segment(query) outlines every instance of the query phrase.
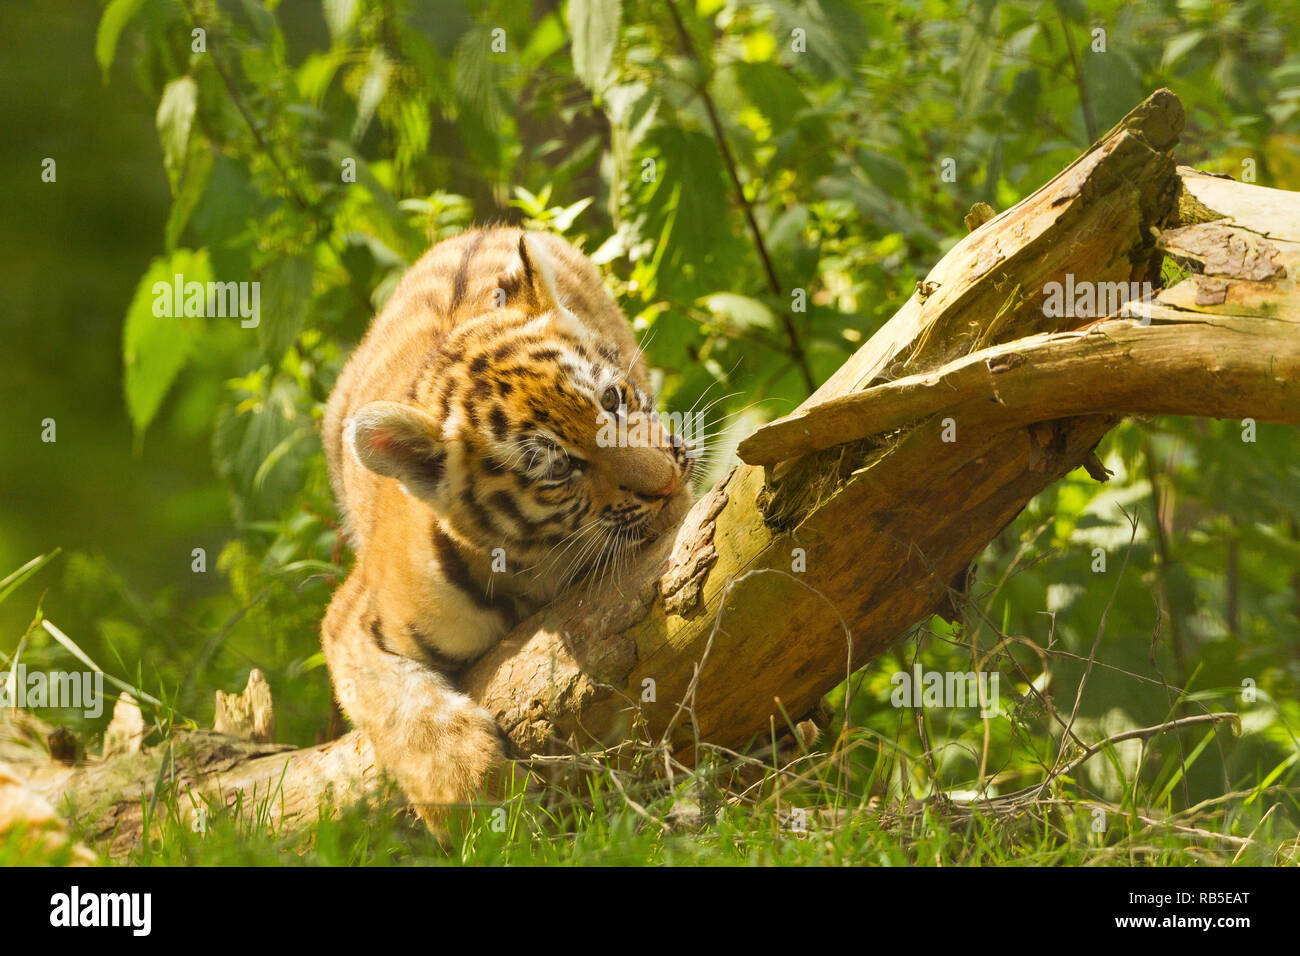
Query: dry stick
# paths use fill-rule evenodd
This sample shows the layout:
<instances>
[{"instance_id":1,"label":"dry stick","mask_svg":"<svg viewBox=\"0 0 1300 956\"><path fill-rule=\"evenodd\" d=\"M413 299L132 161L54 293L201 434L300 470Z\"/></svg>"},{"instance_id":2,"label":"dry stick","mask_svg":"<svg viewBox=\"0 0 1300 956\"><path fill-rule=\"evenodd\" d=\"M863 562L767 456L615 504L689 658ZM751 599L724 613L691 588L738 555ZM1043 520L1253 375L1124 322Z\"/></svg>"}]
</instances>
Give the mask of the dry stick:
<instances>
[{"instance_id":1,"label":"dry stick","mask_svg":"<svg viewBox=\"0 0 1300 956\"><path fill-rule=\"evenodd\" d=\"M996 632L1001 638L990 650L975 660L975 673L979 674L987 662L1006 645L1017 643L1023 643L1039 655L1043 674L1047 674L1051 668L1047 651L1026 637L1013 637ZM975 791L980 792L984 791L988 755L991 742L992 717L982 717L984 730L982 751L980 757ZM1018 661L1008 651L1007 656L1015 665L1031 691L1042 701L1047 711L1060 723L1064 724L1059 714L1046 698L1034 685ZM1076 742L1083 746L1082 742L1075 737Z\"/></svg>"},{"instance_id":2,"label":"dry stick","mask_svg":"<svg viewBox=\"0 0 1300 956\"><path fill-rule=\"evenodd\" d=\"M1168 705L1167 716L1172 714L1187 692L1185 686L1180 686L1177 698L1172 695L1172 690L1156 659L1156 651L1161 633L1162 619L1160 606L1153 594L1153 602L1156 607L1156 626L1148 650L1148 659L1152 668L1156 673L1164 690ZM1176 737L1175 742L1178 750L1184 801L1190 802L1187 779L1186 753L1181 737ZM1136 799L1138 781L1146 754L1145 750L1135 772L1133 792ZM1180 677L1180 685L1186 685L1186 676L1184 672ZM1220 756L1226 771L1226 760L1220 747ZM1224 786L1229 786L1225 771ZM1158 513L1155 521L1160 522ZM1203 704L1202 709L1208 711Z\"/></svg>"},{"instance_id":3,"label":"dry stick","mask_svg":"<svg viewBox=\"0 0 1300 956\"><path fill-rule=\"evenodd\" d=\"M630 797L619 778L615 772L608 775L610 779L628 806L643 819L658 826L663 833L671 832L671 828L665 823L652 815L642 806Z\"/></svg>"},{"instance_id":4,"label":"dry stick","mask_svg":"<svg viewBox=\"0 0 1300 956\"><path fill-rule=\"evenodd\" d=\"M676 722L685 709L691 714L695 749L699 750L702 745L693 705L700 675L720 628L726 605L732 591L739 583L752 576L768 573L781 575L789 578L821 598L836 616L845 635L847 649L846 658L844 721L841 738L847 733L850 722L852 663L853 648L851 631L839 609L824 593L793 575L780 569L755 568L729 580L721 596L718 613L702 654L694 669L692 679L673 717L669 722L661 738L660 746L667 746L667 741ZM840 777L842 781L847 773L847 751L842 751L840 763ZM777 758L777 749L774 742L772 748L773 760ZM687 707L686 700L691 700L691 706Z\"/></svg>"},{"instance_id":5,"label":"dry stick","mask_svg":"<svg viewBox=\"0 0 1300 956\"><path fill-rule=\"evenodd\" d=\"M1172 730L1205 723L1239 723L1240 718L1234 713L1210 713L1185 717L1144 728L1133 729L1115 734L1087 747L1084 752L1068 763L1054 770L1042 783L990 799L989 803L1011 802L1029 796L1039 799L1044 788L1056 778L1069 774L1108 746L1131 739L1146 740Z\"/></svg>"},{"instance_id":6,"label":"dry stick","mask_svg":"<svg viewBox=\"0 0 1300 956\"><path fill-rule=\"evenodd\" d=\"M668 738L684 710L690 709L686 702L693 701L698 686L700 675L720 629L727 601L735 587L748 578L763 574L777 574L787 577L822 599L835 614L845 634L848 647L848 657L846 661L846 682L852 674L852 635L847 623L838 609L825 594L790 573L780 569L762 568L753 568L728 580L719 601L719 610L700 658L695 664L692 678L673 716L668 722L660 740L660 746L667 746ZM849 699L846 692L846 723L848 718Z\"/></svg>"},{"instance_id":7,"label":"dry stick","mask_svg":"<svg viewBox=\"0 0 1300 956\"><path fill-rule=\"evenodd\" d=\"M1064 737L1068 737L1081 747L1085 746L1082 740L1075 735L1056 709L1051 700L1035 687L1033 681L1014 657L1008 655L1016 667L1029 690L1046 711L1061 726ZM986 657L995 652L1001 644L1010 641L1023 642L1044 656L1064 653L1054 650L1050 645L1045 649L1025 637L1013 637L1004 633L995 625L985 609L974 605L982 618L989 627L1001 640ZM1053 611L1052 617L1051 634L1055 629L1055 615ZM1103 664L1102 666L1117 669L1110 665ZM1044 771L1050 771L1049 767L1043 766Z\"/></svg>"},{"instance_id":8,"label":"dry stick","mask_svg":"<svg viewBox=\"0 0 1300 956\"><path fill-rule=\"evenodd\" d=\"M1118 593L1130 555L1138 524L1136 516L1124 512L1131 525L1130 540L1113 589L1105 607L1090 651L1087 665L1076 692L1076 697L1057 757L1057 763L1064 759L1065 750L1068 744L1067 738L1077 718L1083 693L1091 673L1110 610ZM1040 794L1057 774L1053 771L1043 783L1039 790Z\"/></svg>"},{"instance_id":9,"label":"dry stick","mask_svg":"<svg viewBox=\"0 0 1300 956\"><path fill-rule=\"evenodd\" d=\"M1161 604L1159 610L1161 616L1168 615L1170 624L1170 637L1180 684L1185 684L1187 677L1185 657L1179 624L1169 602L1168 571L1172 563L1170 544L1163 515L1168 504L1161 493L1159 482L1161 474L1157 469L1151 440L1148 434L1144 441L1145 468L1150 489L1150 494L1158 556L1158 575Z\"/></svg>"},{"instance_id":10,"label":"dry stick","mask_svg":"<svg viewBox=\"0 0 1300 956\"><path fill-rule=\"evenodd\" d=\"M1248 845L1254 844L1254 836L1269 818L1278 808L1282 804L1278 803L1274 803L1265 813L1253 829L1232 860L1232 864L1236 864Z\"/></svg>"},{"instance_id":11,"label":"dry stick","mask_svg":"<svg viewBox=\"0 0 1300 956\"><path fill-rule=\"evenodd\" d=\"M1031 691L1069 737L1081 748L1086 748L1086 744L1068 727L1055 708L1050 698L1043 696L1037 689L1017 661L1012 657L1013 662ZM1165 689L1167 694L1173 690L1177 690L1180 698L1187 693L1186 688L1170 686L1157 667L1158 680L1103 661L1095 661L1096 665L1105 670L1109 670L1142 683L1159 685ZM1004 639L1022 641L1049 657L1056 656L1081 662L1089 660L1074 653L1050 647L1042 649L1032 642L1022 638L1013 638L1002 633L992 622L988 621L990 628ZM1215 714L1199 701L1190 701L1202 709L1204 715ZM1237 795L1249 795L1255 791L1242 791ZM1203 801L1197 807L1204 806L1215 801ZM996 646L989 654L996 652Z\"/></svg>"},{"instance_id":12,"label":"dry stick","mask_svg":"<svg viewBox=\"0 0 1300 956\"><path fill-rule=\"evenodd\" d=\"M1135 811L1133 815L1148 828L1157 827L1165 827L1184 834L1222 841L1239 847L1237 857L1249 846L1256 844L1252 837L1239 837L1207 830L1197 827L1176 823L1170 820L1160 820ZM1127 811L1115 804L1099 800L1073 801L1053 799L1039 801L1040 806L1063 806L1070 808L1077 806L1096 808L1119 815L1126 815Z\"/></svg>"},{"instance_id":13,"label":"dry stick","mask_svg":"<svg viewBox=\"0 0 1300 956\"><path fill-rule=\"evenodd\" d=\"M762 233L738 175L738 169L707 86L707 79L702 79L696 89L702 100L715 139L752 236L772 294L778 297L784 296L784 290L777 276ZM781 309L781 317L789 342L791 353L810 394L816 389L817 384L810 368L804 348L788 310ZM674 0L667 0L667 5L677 31L684 54L703 70L703 65L700 60Z\"/></svg>"},{"instance_id":14,"label":"dry stick","mask_svg":"<svg viewBox=\"0 0 1300 956\"><path fill-rule=\"evenodd\" d=\"M1163 626L1163 619L1159 600L1153 593L1152 600L1156 610L1155 624L1148 650L1148 661L1160 680L1165 693L1167 705L1166 716L1172 715L1177 704L1166 679L1156 662L1156 650ZM1147 750L1144 746L1135 767L1132 791L1133 801L1136 806L1138 786L1147 755ZM1178 748L1181 774L1183 774L1184 796L1187 800L1186 783L1186 760L1181 738L1174 738ZM1160 520L1157 512L1156 523ZM1180 687L1180 699L1183 693Z\"/></svg>"},{"instance_id":15,"label":"dry stick","mask_svg":"<svg viewBox=\"0 0 1300 956\"><path fill-rule=\"evenodd\" d=\"M964 601L966 607L975 611L1001 640L996 646L980 660L986 660L1005 643L1015 641L1022 641L1039 653L1041 657L1048 653L1026 638L1013 638L1005 634L993 623L986 610L966 595ZM1049 699L1038 690L1014 656L1008 655L1017 668L1032 694L1036 696L1045 709L1063 728L1065 736L1073 739L1079 747L1086 746L1064 722ZM917 726L921 739L922 749L921 756L928 761L932 772L932 779L937 779L922 716L919 716ZM981 789L990 734L990 722L986 717L984 721L985 729L984 755L979 762L980 769L977 790ZM933 570L933 566L922 551L915 549L918 558ZM1010 568L993 592L995 594L1012 575ZM901 719L894 741L895 746L902 732L902 724ZM1013 734L1020 735L1020 727L1012 721ZM1045 773L1050 773L1050 768L1038 761ZM1012 563L1017 562L1024 550L1023 546ZM913 667L916 662L916 656L913 657ZM982 664L976 667L977 671L981 668ZM919 642L916 653L919 654ZM1028 750L1033 754L1033 747ZM909 551L913 550L909 544Z\"/></svg>"}]
</instances>

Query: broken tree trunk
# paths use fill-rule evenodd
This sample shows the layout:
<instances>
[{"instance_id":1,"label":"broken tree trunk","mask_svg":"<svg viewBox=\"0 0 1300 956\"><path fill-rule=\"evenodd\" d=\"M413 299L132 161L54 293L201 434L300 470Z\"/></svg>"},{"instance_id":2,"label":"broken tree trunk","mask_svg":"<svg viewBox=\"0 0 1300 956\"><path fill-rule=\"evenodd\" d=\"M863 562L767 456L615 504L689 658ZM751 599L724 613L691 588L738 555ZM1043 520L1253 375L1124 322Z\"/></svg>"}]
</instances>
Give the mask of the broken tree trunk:
<instances>
[{"instance_id":1,"label":"broken tree trunk","mask_svg":"<svg viewBox=\"0 0 1300 956\"><path fill-rule=\"evenodd\" d=\"M576 595L539 614L476 665L467 682L525 752L544 752L558 740L583 745L625 735L635 716L655 738L671 728L673 742L688 750L695 738L734 747L809 712L823 693L942 604L951 583L1036 493L1090 458L1098 439L1127 411L1228 415L1300 423L1300 393L1295 385L1300 343L1300 306L1293 277L1300 268L1300 197L1177 170L1170 155L1183 121L1178 98L1160 90L1048 185L966 237L937 265L907 304L789 419L762 428L740 447L743 464L695 506L676 540L648 552L617 595ZM1158 282L1163 248L1206 272L1166 291L1136 319L1117 319L1074 332L1097 318L1049 317L1043 309L1050 284ZM806 571L792 571L794 549L802 549ZM689 722L678 710L689 697ZM806 431L820 440L800 445Z\"/></svg>"},{"instance_id":2,"label":"broken tree trunk","mask_svg":"<svg viewBox=\"0 0 1300 956\"><path fill-rule=\"evenodd\" d=\"M698 502L677 532L645 550L618 583L598 593L574 592L526 621L468 671L464 687L496 716L522 755L553 753L640 736L664 740L688 760L700 741L735 748L809 712L824 693L944 604L951 584L1034 495L1081 464L1104 478L1092 449L1125 413L1206 415L1300 424L1300 196L1176 168L1171 155L1184 119L1178 98L1163 90L1154 94L1062 173L1023 202L978 226L944 257L901 310L796 412L759 430L739 446L744 461ZM373 757L356 732L328 744L292 753L249 745L235 754L228 739L206 735L184 769L187 784L229 803L239 794L279 792L270 815L284 824L311 820L326 789L361 793L374 783ZM34 786L61 806L130 828L120 808L153 785L151 778L115 796L94 766L37 774ZM1147 300L1082 316L1046 308L1055 283L1105 290L1158 279L1165 254L1193 269L1192 276ZM223 753L218 775L202 768Z\"/></svg>"}]
</instances>

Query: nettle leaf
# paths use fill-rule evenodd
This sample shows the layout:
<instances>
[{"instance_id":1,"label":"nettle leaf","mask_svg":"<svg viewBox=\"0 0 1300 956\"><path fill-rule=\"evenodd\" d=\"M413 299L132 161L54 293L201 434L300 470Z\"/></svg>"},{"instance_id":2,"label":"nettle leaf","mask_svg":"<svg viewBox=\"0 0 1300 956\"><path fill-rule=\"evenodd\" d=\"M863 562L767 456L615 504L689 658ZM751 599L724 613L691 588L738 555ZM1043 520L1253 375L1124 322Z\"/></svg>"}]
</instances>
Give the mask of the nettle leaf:
<instances>
[{"instance_id":1,"label":"nettle leaf","mask_svg":"<svg viewBox=\"0 0 1300 956\"><path fill-rule=\"evenodd\" d=\"M249 246L254 243L257 223L274 208L276 200L261 196L252 183L248 168L241 162L216 153L205 189L190 216L189 226L197 240L194 244L208 249L214 274L242 280L249 277Z\"/></svg>"},{"instance_id":2,"label":"nettle leaf","mask_svg":"<svg viewBox=\"0 0 1300 956\"><path fill-rule=\"evenodd\" d=\"M594 197L586 197L567 207L557 207L550 219L551 224L559 233L567 233L573 226L575 220L584 210L594 202Z\"/></svg>"},{"instance_id":3,"label":"nettle leaf","mask_svg":"<svg viewBox=\"0 0 1300 956\"><path fill-rule=\"evenodd\" d=\"M816 183L815 188L820 195L829 199L845 199L852 203L865 218L892 232L899 232L912 238L936 246L942 237L904 203L897 200L893 194L867 181L864 171L858 168L841 165L834 174L823 178Z\"/></svg>"},{"instance_id":4,"label":"nettle leaf","mask_svg":"<svg viewBox=\"0 0 1300 956\"><path fill-rule=\"evenodd\" d=\"M340 169L345 160L355 165L356 184L364 188L373 200L373 207L382 215L394 238L400 242L402 254L409 256L412 260L426 248L427 244L424 236L412 226L409 216L403 211L393 194L378 178L375 171L357 152L351 145L337 141L331 141L326 150L334 169Z\"/></svg>"},{"instance_id":5,"label":"nettle leaf","mask_svg":"<svg viewBox=\"0 0 1300 956\"><path fill-rule=\"evenodd\" d=\"M279 38L279 29L273 12L259 0L242 0L241 5L253 27L255 32L260 39L267 42L273 42Z\"/></svg>"},{"instance_id":6,"label":"nettle leaf","mask_svg":"<svg viewBox=\"0 0 1300 956\"><path fill-rule=\"evenodd\" d=\"M729 228L727 204L728 188L723 167L714 140L702 132L685 130L675 127L659 127L646 140L658 148L656 180L649 191L641 182L639 201L647 204L652 215L665 217L660 239L670 237L672 262L703 264L716 252L718 241Z\"/></svg>"},{"instance_id":7,"label":"nettle leaf","mask_svg":"<svg viewBox=\"0 0 1300 956\"><path fill-rule=\"evenodd\" d=\"M1084 0L1055 0L1055 5L1061 15L1071 22L1076 23L1086 23L1088 15L1088 10Z\"/></svg>"},{"instance_id":8,"label":"nettle leaf","mask_svg":"<svg viewBox=\"0 0 1300 956\"><path fill-rule=\"evenodd\" d=\"M735 62L723 72L732 74L736 82L750 103L769 119L774 129L781 130L789 128L793 123L798 112L807 106L807 97L789 71L771 62Z\"/></svg>"},{"instance_id":9,"label":"nettle leaf","mask_svg":"<svg viewBox=\"0 0 1300 956\"><path fill-rule=\"evenodd\" d=\"M171 207L165 229L165 248L170 251L175 249L190 218L206 190L213 166L213 151L206 147L193 151L191 162L187 166L179 190Z\"/></svg>"},{"instance_id":10,"label":"nettle leaf","mask_svg":"<svg viewBox=\"0 0 1300 956\"><path fill-rule=\"evenodd\" d=\"M171 80L164 89L156 116L156 125L159 132L164 158L164 163L174 192L177 190L184 167L197 103L197 85L193 77L186 75Z\"/></svg>"},{"instance_id":11,"label":"nettle leaf","mask_svg":"<svg viewBox=\"0 0 1300 956\"><path fill-rule=\"evenodd\" d=\"M866 26L862 18L862 12L852 4L833 0L821 0L815 3L792 3L779 0L771 3L777 22L775 33L782 39L779 48L788 65L803 65L801 61L811 61L815 71L825 79L835 76L843 78L851 76L867 45ZM791 41L794 28L802 31L806 53L795 52Z\"/></svg>"},{"instance_id":12,"label":"nettle leaf","mask_svg":"<svg viewBox=\"0 0 1300 956\"><path fill-rule=\"evenodd\" d=\"M617 41L622 4L620 0L568 0L567 19L572 41L572 56L575 74L592 90L599 90L608 71Z\"/></svg>"},{"instance_id":13,"label":"nettle leaf","mask_svg":"<svg viewBox=\"0 0 1300 956\"><path fill-rule=\"evenodd\" d=\"M960 87L961 107L966 114L975 113L988 94L988 83L995 66L997 37L993 9L987 5L976 4L974 16L963 26L960 53Z\"/></svg>"},{"instance_id":14,"label":"nettle leaf","mask_svg":"<svg viewBox=\"0 0 1300 956\"><path fill-rule=\"evenodd\" d=\"M559 16L554 12L543 17L535 26L520 57L521 65L536 67L545 63L548 59L561 51L567 43L566 29Z\"/></svg>"},{"instance_id":15,"label":"nettle leaf","mask_svg":"<svg viewBox=\"0 0 1300 956\"><path fill-rule=\"evenodd\" d=\"M629 82L611 86L604 93L604 103L611 125L624 136L624 145L628 148L636 147L654 126L660 101L658 94L642 82Z\"/></svg>"},{"instance_id":16,"label":"nettle leaf","mask_svg":"<svg viewBox=\"0 0 1300 956\"><path fill-rule=\"evenodd\" d=\"M301 491L305 459L320 446L314 442L310 418L297 406L303 395L295 383L285 376L270 376L264 368L236 385L237 404L227 404L219 411L213 433L213 457L220 475L231 483L237 517L242 521L276 514Z\"/></svg>"},{"instance_id":17,"label":"nettle leaf","mask_svg":"<svg viewBox=\"0 0 1300 956\"><path fill-rule=\"evenodd\" d=\"M314 269L310 256L279 256L269 267L261 284L260 320L258 326L258 336L268 357L275 361L287 350L303 327L304 319L311 302Z\"/></svg>"},{"instance_id":18,"label":"nettle leaf","mask_svg":"<svg viewBox=\"0 0 1300 956\"><path fill-rule=\"evenodd\" d=\"M775 330L777 326L776 316L768 305L757 299L731 292L718 292L703 298L702 302L709 311L734 329L741 331L750 329Z\"/></svg>"},{"instance_id":19,"label":"nettle leaf","mask_svg":"<svg viewBox=\"0 0 1300 956\"><path fill-rule=\"evenodd\" d=\"M298 69L295 77L298 91L303 100L317 107L321 106L329 89L339 69L348 63L350 56L346 51L332 51L325 53L310 53Z\"/></svg>"},{"instance_id":20,"label":"nettle leaf","mask_svg":"<svg viewBox=\"0 0 1300 956\"><path fill-rule=\"evenodd\" d=\"M776 215L765 229L768 247L773 251L799 248L802 244L804 233L810 223L810 212L805 204L795 204Z\"/></svg>"},{"instance_id":21,"label":"nettle leaf","mask_svg":"<svg viewBox=\"0 0 1300 956\"><path fill-rule=\"evenodd\" d=\"M358 0L322 0L323 12L331 38L337 43L346 39L356 20L359 9Z\"/></svg>"},{"instance_id":22,"label":"nettle leaf","mask_svg":"<svg viewBox=\"0 0 1300 956\"><path fill-rule=\"evenodd\" d=\"M392 63L381 48L375 47L370 52L365 75L357 95L357 115L351 131L351 140L356 141L361 139L370 123L377 108L387 92L393 67Z\"/></svg>"},{"instance_id":23,"label":"nettle leaf","mask_svg":"<svg viewBox=\"0 0 1300 956\"><path fill-rule=\"evenodd\" d=\"M1126 53L1118 50L1104 56L1091 56L1082 61L1082 68L1091 96L1092 108L1099 134L1123 117L1135 102L1139 102L1145 94L1141 72Z\"/></svg>"},{"instance_id":24,"label":"nettle leaf","mask_svg":"<svg viewBox=\"0 0 1300 956\"><path fill-rule=\"evenodd\" d=\"M1206 37L1206 33L1201 30L1193 30L1173 36L1167 41L1162 55L1161 68L1166 69L1174 66L1197 47Z\"/></svg>"},{"instance_id":25,"label":"nettle leaf","mask_svg":"<svg viewBox=\"0 0 1300 956\"><path fill-rule=\"evenodd\" d=\"M889 195L905 198L910 195L912 187L912 178L907 167L895 157L863 147L856 152L855 157L863 173L876 186Z\"/></svg>"},{"instance_id":26,"label":"nettle leaf","mask_svg":"<svg viewBox=\"0 0 1300 956\"><path fill-rule=\"evenodd\" d=\"M1009 115L1019 121L1023 126L1030 127L1034 124L1042 88L1041 79L1037 69L1027 69L1017 73L1013 81L1012 87L1005 100L1005 107Z\"/></svg>"},{"instance_id":27,"label":"nettle leaf","mask_svg":"<svg viewBox=\"0 0 1300 956\"><path fill-rule=\"evenodd\" d=\"M122 30L139 11L143 5L143 0L112 0L105 9L98 27L95 44L96 57L106 80L115 58L116 49Z\"/></svg>"},{"instance_id":28,"label":"nettle leaf","mask_svg":"<svg viewBox=\"0 0 1300 956\"><path fill-rule=\"evenodd\" d=\"M152 422L173 382L188 361L197 333L197 322L184 316L184 295L181 296L181 315L176 315L175 286L178 275L183 286L194 281L205 286L212 278L206 250L182 250L154 260L138 285L126 315L123 336L124 386L127 409L139 440Z\"/></svg>"}]
</instances>

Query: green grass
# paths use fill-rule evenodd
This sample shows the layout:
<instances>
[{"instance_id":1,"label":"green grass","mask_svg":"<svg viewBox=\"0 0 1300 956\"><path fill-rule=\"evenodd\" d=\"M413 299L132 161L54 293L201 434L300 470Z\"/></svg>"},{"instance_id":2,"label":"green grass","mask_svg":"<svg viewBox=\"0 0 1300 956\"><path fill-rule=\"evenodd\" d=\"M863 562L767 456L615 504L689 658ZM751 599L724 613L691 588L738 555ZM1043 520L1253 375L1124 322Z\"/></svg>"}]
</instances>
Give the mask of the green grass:
<instances>
[{"instance_id":1,"label":"green grass","mask_svg":"<svg viewBox=\"0 0 1300 956\"><path fill-rule=\"evenodd\" d=\"M1258 691L1247 703L1233 684L1207 684L1193 672L1188 690L1158 689L1100 659L1096 674L1123 677L1106 698L1155 704L1152 721L1073 719L1070 707L1087 674L1044 694L1013 658L997 663L1007 682L1004 715L984 720L975 709L892 706L890 672L907 671L923 647L897 647L828 696L820 713L821 735L805 749L794 730L746 755L704 745L702 765L687 768L650 739L625 744L615 753L538 761L553 772L549 782L500 805L459 809L444 839L435 837L388 795L340 809L322 805L312 825L283 826L275 820L276 792L258 795L234 807L208 806L202 827L194 827L191 799L158 773L153 800L142 806L148 839L111 859L88 817L64 807L73 835L92 848L100 864L137 866L638 865L1295 865L1300 861L1300 741L1292 730L1300 713L1293 698ZM73 860L73 850L12 829L0 841L0 865L63 865ZM927 665L956 671L968 666L969 650L937 621L923 635ZM155 724L147 745L162 747L179 726L166 694L156 686ZM0 599L49 560L41 557L0 582ZM1087 746L1060 747L1062 726ZM24 637L12 657L0 655L11 664L30 650ZM27 633L39 635L40 609ZM149 701L136 674L136 697Z\"/></svg>"},{"instance_id":2,"label":"green grass","mask_svg":"<svg viewBox=\"0 0 1300 956\"><path fill-rule=\"evenodd\" d=\"M944 799L884 801L877 797L848 800L828 785L838 765L815 753L793 762L793 768L738 781L737 764L709 767L669 787L664 781L603 767L495 807L464 808L453 820L450 835L437 839L410 814L383 799L334 811L324 806L315 825L289 830L268 823L267 802L234 810L212 809L202 830L194 828L173 798L157 801L148 840L121 859L99 858L107 865L172 866L376 866L399 865L540 866L747 865L816 866L1123 865L1295 865L1300 859L1295 821L1300 818L1300 792L1284 786L1240 790L1179 813L1156 801L1169 786L1138 786L1118 805L1079 796L1073 784L1057 782L1043 795L976 808ZM63 863L67 855L19 854L12 841L0 853L0 864ZM1105 810L1104 826L1098 828L1098 807Z\"/></svg>"}]
</instances>

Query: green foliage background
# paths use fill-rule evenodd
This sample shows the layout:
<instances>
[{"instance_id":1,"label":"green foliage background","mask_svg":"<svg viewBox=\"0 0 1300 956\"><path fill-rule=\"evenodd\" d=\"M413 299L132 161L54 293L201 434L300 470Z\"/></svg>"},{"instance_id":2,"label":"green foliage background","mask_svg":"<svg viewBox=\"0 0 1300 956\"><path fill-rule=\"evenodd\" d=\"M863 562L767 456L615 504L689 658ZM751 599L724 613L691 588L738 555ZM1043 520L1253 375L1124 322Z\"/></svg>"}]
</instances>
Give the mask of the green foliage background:
<instances>
[{"instance_id":1,"label":"green foliage background","mask_svg":"<svg viewBox=\"0 0 1300 956\"><path fill-rule=\"evenodd\" d=\"M67 655L30 623L38 607L106 668L166 699L180 717L209 722L213 687L238 688L253 665L265 670L278 697L282 739L307 744L327 733L330 695L316 625L347 558L338 538L317 431L322 405L347 353L405 268L431 243L475 223L506 221L562 232L593 255L639 330L671 410L720 399L709 414L728 431L710 464L717 475L743 429L791 409L899 308L936 260L965 232L961 216L978 200L1003 210L1046 181L1155 87L1171 86L1188 109L1180 160L1281 188L1300 189L1300 51L1290 2L1042 2L634 0L282 0L56 0L0 8L5 224L1 234L0 574L58 546L64 552L0 605L0 651L53 667ZM1094 736L1209 708L1242 712L1243 736L1177 737L1139 772L1137 752L1090 766L1081 785L1113 796L1134 772L1180 806L1243 786L1290 786L1296 778L1300 647L1300 443L1293 429L1264 426L1246 443L1239 422L1164 420L1125 423L1101 447L1117 478L1103 487L1079 473L1042 495L987 551L963 626L931 622L855 681L853 721L907 753L921 751L910 716L889 706L889 674L919 661L928 669L961 669L1009 636L1053 649L1050 674L1024 642L1002 646L999 667L1017 699L1016 720L984 726L975 714L937 714L930 731L935 760L901 761L882 777L864 757L863 786L900 795L995 778L1009 788L1033 781L1055 754L1054 730L1029 688L1052 693L1066 712L1108 604L1099 660L1083 698L1079 728ZM179 271L188 279L261 282L261 324L253 331L228 318L155 319L150 288ZM57 420L57 443L40 442L42 419ZM57 182L40 182L40 161L57 160ZM747 205L764 240L769 271L745 216ZM806 290L807 310L792 310L792 290ZM1094 572L1094 547L1106 550L1107 571ZM1244 679L1259 688L1254 703L1240 699ZM194 548L206 550L206 572L193 571ZM738 195L714 116L744 193ZM957 181L939 176L950 157Z\"/></svg>"}]
</instances>

